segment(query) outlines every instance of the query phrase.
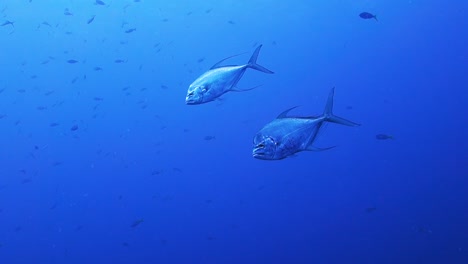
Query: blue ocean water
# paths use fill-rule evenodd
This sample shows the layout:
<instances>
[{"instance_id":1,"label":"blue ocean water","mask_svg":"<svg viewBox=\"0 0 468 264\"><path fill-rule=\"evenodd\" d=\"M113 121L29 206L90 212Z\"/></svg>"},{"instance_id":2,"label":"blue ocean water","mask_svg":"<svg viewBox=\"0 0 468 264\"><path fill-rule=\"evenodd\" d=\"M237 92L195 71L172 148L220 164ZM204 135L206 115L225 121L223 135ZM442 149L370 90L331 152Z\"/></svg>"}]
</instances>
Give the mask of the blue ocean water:
<instances>
[{"instance_id":1,"label":"blue ocean water","mask_svg":"<svg viewBox=\"0 0 468 264\"><path fill-rule=\"evenodd\" d=\"M4 0L0 2L1 73L0 86L0 263L468 263L468 143L467 104L468 62L468 2L431 0L360 1L340 0L318 1L227 0L223 1L77 0ZM304 152L276 162L252 158L252 139L256 133L285 109L299 105L291 114L303 116L321 115L331 88L335 87L334 113L362 125L354 128L329 123L318 136L317 147L337 147L323 152ZM240 89L262 86L247 92L229 92L216 101L198 105L184 104L188 86L219 60L240 53L225 64L244 65L256 47L263 44L257 63L275 72L272 76L249 68L238 85ZM360 18L362 11L377 15L378 20ZM376 138L380 134L393 137L385 140Z\"/></svg>"}]
</instances>

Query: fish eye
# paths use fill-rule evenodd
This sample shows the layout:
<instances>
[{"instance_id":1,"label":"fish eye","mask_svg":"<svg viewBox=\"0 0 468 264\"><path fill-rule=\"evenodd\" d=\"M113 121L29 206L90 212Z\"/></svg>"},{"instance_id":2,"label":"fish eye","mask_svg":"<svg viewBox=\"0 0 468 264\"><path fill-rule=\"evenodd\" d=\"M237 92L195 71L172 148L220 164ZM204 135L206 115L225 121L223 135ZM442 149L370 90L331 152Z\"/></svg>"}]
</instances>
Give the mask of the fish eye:
<instances>
[{"instance_id":1,"label":"fish eye","mask_svg":"<svg viewBox=\"0 0 468 264\"><path fill-rule=\"evenodd\" d=\"M265 144L263 143L261 143L256 146L259 148L264 148L265 146Z\"/></svg>"},{"instance_id":2,"label":"fish eye","mask_svg":"<svg viewBox=\"0 0 468 264\"><path fill-rule=\"evenodd\" d=\"M276 140L271 137L266 137L266 140L268 140L272 142L275 146L278 146L279 144Z\"/></svg>"},{"instance_id":3,"label":"fish eye","mask_svg":"<svg viewBox=\"0 0 468 264\"><path fill-rule=\"evenodd\" d=\"M194 92L192 91L188 93L187 96L193 96L194 94Z\"/></svg>"}]
</instances>

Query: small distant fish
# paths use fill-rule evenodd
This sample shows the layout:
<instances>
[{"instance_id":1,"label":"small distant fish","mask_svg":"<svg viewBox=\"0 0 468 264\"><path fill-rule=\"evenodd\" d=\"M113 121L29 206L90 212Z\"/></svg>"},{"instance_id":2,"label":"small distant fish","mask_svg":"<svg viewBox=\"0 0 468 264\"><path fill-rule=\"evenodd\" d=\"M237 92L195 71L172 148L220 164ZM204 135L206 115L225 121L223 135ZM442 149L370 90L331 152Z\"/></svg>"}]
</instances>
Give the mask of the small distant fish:
<instances>
[{"instance_id":1,"label":"small distant fish","mask_svg":"<svg viewBox=\"0 0 468 264\"><path fill-rule=\"evenodd\" d=\"M56 202L50 207L48 208L51 210L53 210L57 208L58 203Z\"/></svg>"},{"instance_id":2,"label":"small distant fish","mask_svg":"<svg viewBox=\"0 0 468 264\"><path fill-rule=\"evenodd\" d=\"M161 170L154 170L151 172L151 176L154 176L162 174L163 171Z\"/></svg>"},{"instance_id":3,"label":"small distant fish","mask_svg":"<svg viewBox=\"0 0 468 264\"><path fill-rule=\"evenodd\" d=\"M12 21L6 20L5 22L0 25L1 26L5 26L10 25L14 27L14 22Z\"/></svg>"},{"instance_id":4,"label":"small distant fish","mask_svg":"<svg viewBox=\"0 0 468 264\"><path fill-rule=\"evenodd\" d=\"M216 137L214 136L207 135L209 136L205 136L204 139L204 140L209 141L216 139Z\"/></svg>"},{"instance_id":5,"label":"small distant fish","mask_svg":"<svg viewBox=\"0 0 468 264\"><path fill-rule=\"evenodd\" d=\"M431 234L434 232L428 227L426 226L420 226L416 228L416 231L420 233Z\"/></svg>"},{"instance_id":6,"label":"small distant fish","mask_svg":"<svg viewBox=\"0 0 468 264\"><path fill-rule=\"evenodd\" d=\"M69 10L67 7L64 11L64 15L69 16L73 16L73 15Z\"/></svg>"},{"instance_id":7,"label":"small distant fish","mask_svg":"<svg viewBox=\"0 0 468 264\"><path fill-rule=\"evenodd\" d=\"M74 59L70 59L66 61L68 62L66 63L73 64L78 63L78 61Z\"/></svg>"},{"instance_id":8,"label":"small distant fish","mask_svg":"<svg viewBox=\"0 0 468 264\"><path fill-rule=\"evenodd\" d=\"M48 125L51 127L55 127L59 126L59 123L55 122L53 122Z\"/></svg>"},{"instance_id":9,"label":"small distant fish","mask_svg":"<svg viewBox=\"0 0 468 264\"><path fill-rule=\"evenodd\" d=\"M137 30L135 29L137 28L131 28L126 30L125 29L125 33L131 33Z\"/></svg>"},{"instance_id":10,"label":"small distant fish","mask_svg":"<svg viewBox=\"0 0 468 264\"><path fill-rule=\"evenodd\" d=\"M59 166L63 164L63 162L59 161L54 161L52 164L53 167L55 167Z\"/></svg>"},{"instance_id":11,"label":"small distant fish","mask_svg":"<svg viewBox=\"0 0 468 264\"><path fill-rule=\"evenodd\" d=\"M47 110L47 107L45 106L38 106L36 109L40 111Z\"/></svg>"},{"instance_id":12,"label":"small distant fish","mask_svg":"<svg viewBox=\"0 0 468 264\"><path fill-rule=\"evenodd\" d=\"M375 136L377 140L387 140L392 139L393 141L394 137L393 136L385 134L378 134Z\"/></svg>"},{"instance_id":13,"label":"small distant fish","mask_svg":"<svg viewBox=\"0 0 468 264\"><path fill-rule=\"evenodd\" d=\"M26 184L32 182L32 179L30 178L24 178L23 180L22 178L21 184Z\"/></svg>"},{"instance_id":14,"label":"small distant fish","mask_svg":"<svg viewBox=\"0 0 468 264\"><path fill-rule=\"evenodd\" d=\"M71 131L75 131L78 130L79 126L78 128L78 125L73 125L70 129Z\"/></svg>"},{"instance_id":15,"label":"small distant fish","mask_svg":"<svg viewBox=\"0 0 468 264\"><path fill-rule=\"evenodd\" d=\"M368 207L368 209L367 207L365 211L368 213L370 213L375 211L378 209L375 207Z\"/></svg>"},{"instance_id":16,"label":"small distant fish","mask_svg":"<svg viewBox=\"0 0 468 264\"><path fill-rule=\"evenodd\" d=\"M94 97L93 99L96 101L102 101L105 99L102 97Z\"/></svg>"},{"instance_id":17,"label":"small distant fish","mask_svg":"<svg viewBox=\"0 0 468 264\"><path fill-rule=\"evenodd\" d=\"M204 57L200 58L196 61L199 63L203 62L205 59Z\"/></svg>"},{"instance_id":18,"label":"small distant fish","mask_svg":"<svg viewBox=\"0 0 468 264\"><path fill-rule=\"evenodd\" d=\"M92 69L95 71L101 71L104 69L102 68L97 66Z\"/></svg>"},{"instance_id":19,"label":"small distant fish","mask_svg":"<svg viewBox=\"0 0 468 264\"><path fill-rule=\"evenodd\" d=\"M96 16L94 15L89 19L87 20L87 24L89 24L93 22Z\"/></svg>"},{"instance_id":20,"label":"small distant fish","mask_svg":"<svg viewBox=\"0 0 468 264\"><path fill-rule=\"evenodd\" d=\"M51 24L46 21L44 21L40 24L43 25L48 26L49 27L53 27L50 25Z\"/></svg>"},{"instance_id":21,"label":"small distant fish","mask_svg":"<svg viewBox=\"0 0 468 264\"><path fill-rule=\"evenodd\" d=\"M228 23L234 25L236 23L234 21L230 20L229 19Z\"/></svg>"},{"instance_id":22,"label":"small distant fish","mask_svg":"<svg viewBox=\"0 0 468 264\"><path fill-rule=\"evenodd\" d=\"M126 60L118 59L114 60L115 63L123 63L128 62Z\"/></svg>"},{"instance_id":23,"label":"small distant fish","mask_svg":"<svg viewBox=\"0 0 468 264\"><path fill-rule=\"evenodd\" d=\"M142 219L138 219L136 220L132 223L130 227L134 228L140 225L144 220Z\"/></svg>"},{"instance_id":24,"label":"small distant fish","mask_svg":"<svg viewBox=\"0 0 468 264\"><path fill-rule=\"evenodd\" d=\"M206 13L210 13L212 10L212 8L208 9L204 12Z\"/></svg>"},{"instance_id":25,"label":"small distant fish","mask_svg":"<svg viewBox=\"0 0 468 264\"><path fill-rule=\"evenodd\" d=\"M96 0L95 3L95 5L107 5L101 0Z\"/></svg>"},{"instance_id":26,"label":"small distant fish","mask_svg":"<svg viewBox=\"0 0 468 264\"><path fill-rule=\"evenodd\" d=\"M165 85L161 85L161 89L164 89L165 90L169 88L169 87Z\"/></svg>"},{"instance_id":27,"label":"small distant fish","mask_svg":"<svg viewBox=\"0 0 468 264\"><path fill-rule=\"evenodd\" d=\"M363 12L358 15L363 19L375 19L377 22L378 20L376 16L377 15L372 14L368 12Z\"/></svg>"}]
</instances>

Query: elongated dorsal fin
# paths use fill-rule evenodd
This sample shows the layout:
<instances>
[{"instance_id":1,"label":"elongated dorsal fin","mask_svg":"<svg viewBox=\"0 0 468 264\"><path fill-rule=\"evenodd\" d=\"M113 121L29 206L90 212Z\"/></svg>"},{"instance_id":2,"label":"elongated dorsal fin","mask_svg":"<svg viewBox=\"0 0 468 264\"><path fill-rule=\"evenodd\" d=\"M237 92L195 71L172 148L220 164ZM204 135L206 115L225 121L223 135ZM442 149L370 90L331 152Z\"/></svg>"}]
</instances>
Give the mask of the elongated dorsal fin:
<instances>
[{"instance_id":1,"label":"elongated dorsal fin","mask_svg":"<svg viewBox=\"0 0 468 264\"><path fill-rule=\"evenodd\" d=\"M210 69L214 69L219 68L221 63L231 58L239 56L247 53L248 52L243 52L245 53L242 53L230 56L221 60L212 66Z\"/></svg>"},{"instance_id":2,"label":"elongated dorsal fin","mask_svg":"<svg viewBox=\"0 0 468 264\"><path fill-rule=\"evenodd\" d=\"M277 116L277 119L286 118L288 113L292 110L298 107L299 106L295 106L293 107L288 109L284 111Z\"/></svg>"}]
</instances>

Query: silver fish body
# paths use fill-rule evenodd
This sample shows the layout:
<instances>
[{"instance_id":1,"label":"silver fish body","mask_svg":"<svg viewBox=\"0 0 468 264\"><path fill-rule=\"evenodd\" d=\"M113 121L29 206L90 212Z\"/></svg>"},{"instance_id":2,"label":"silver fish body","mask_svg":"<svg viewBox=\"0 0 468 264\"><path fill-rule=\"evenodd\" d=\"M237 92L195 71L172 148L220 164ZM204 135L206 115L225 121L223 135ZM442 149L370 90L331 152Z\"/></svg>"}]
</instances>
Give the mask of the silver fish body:
<instances>
[{"instance_id":1,"label":"silver fish body","mask_svg":"<svg viewBox=\"0 0 468 264\"><path fill-rule=\"evenodd\" d=\"M211 69L204 73L199 77L189 86L186 97L186 104L191 105L201 104L216 100L218 98L222 95L230 91L247 91L252 89L240 89L236 87L246 70L249 68L255 69L267 73L272 74L273 72L256 63L257 58L262 45L260 45L254 52L247 64L234 66L218 66L228 58L222 60L213 66Z\"/></svg>"},{"instance_id":2,"label":"silver fish body","mask_svg":"<svg viewBox=\"0 0 468 264\"><path fill-rule=\"evenodd\" d=\"M252 154L254 158L266 160L280 160L302 151L317 151L326 150L332 148L318 148L313 145L324 122L331 122L349 126L358 126L359 124L353 122L336 116L332 113L334 89L331 90L324 113L318 117L291 117L287 116L288 112L295 108L290 108L282 113L274 120L265 126L258 132L254 138L254 144Z\"/></svg>"}]
</instances>

